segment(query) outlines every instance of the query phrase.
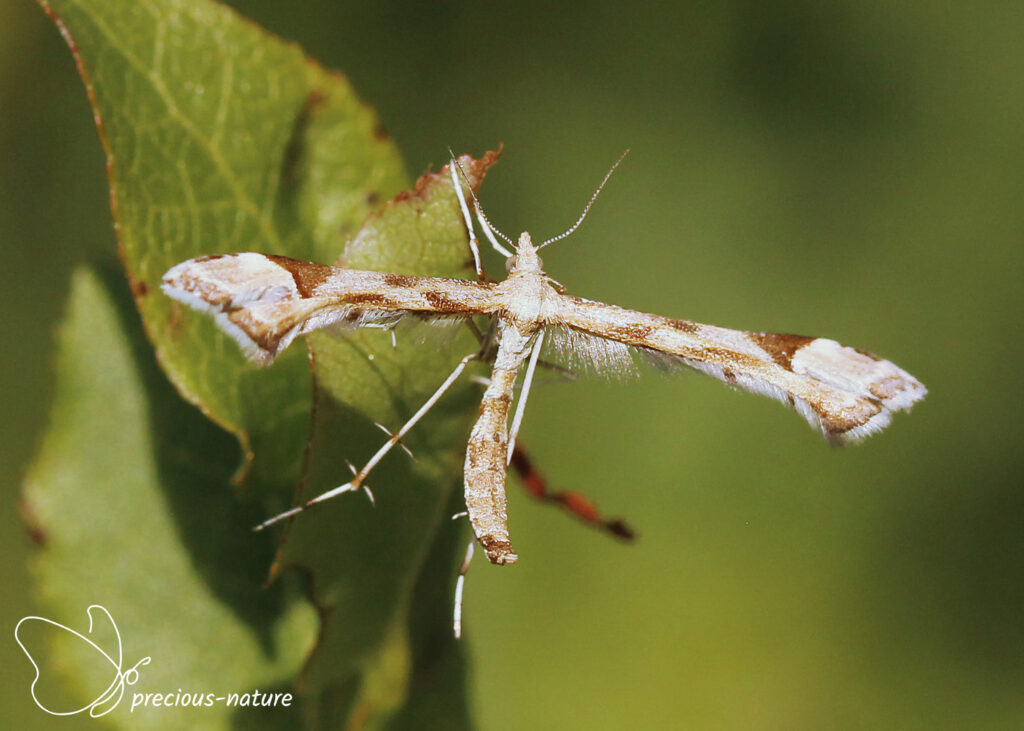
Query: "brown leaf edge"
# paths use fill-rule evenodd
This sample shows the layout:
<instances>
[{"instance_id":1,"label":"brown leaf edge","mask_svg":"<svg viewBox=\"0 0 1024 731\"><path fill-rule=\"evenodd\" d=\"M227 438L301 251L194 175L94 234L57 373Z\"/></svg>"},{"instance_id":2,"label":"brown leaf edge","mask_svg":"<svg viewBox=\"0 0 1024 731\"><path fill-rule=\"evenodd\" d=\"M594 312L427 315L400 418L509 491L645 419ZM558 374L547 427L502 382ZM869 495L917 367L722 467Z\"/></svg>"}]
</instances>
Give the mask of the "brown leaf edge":
<instances>
[{"instance_id":1,"label":"brown leaf edge","mask_svg":"<svg viewBox=\"0 0 1024 731\"><path fill-rule=\"evenodd\" d=\"M118 243L118 255L136 305L140 308L142 299L150 294L148 285L134 276L127 260L121 235L121 221L116 187L117 167L116 157L109 143L94 86L73 34L47 0L36 0L57 28L69 49L85 90L105 159L105 167L108 183L110 206L114 230ZM189 392L174 372L166 367L149 322L143 319L143 330L155 349L158 364L181 395L206 417L237 439L242 455L241 463L231 482L237 485L243 483L255 458L248 430L233 427L211 412L199 397ZM339 80L351 87L346 74L326 68L303 52L299 44L284 39L227 6L220 6L238 21L257 29L269 40L298 51L305 65L323 78ZM360 102L376 121L375 132L378 139L391 139L380 123L375 110L368 104ZM315 88L310 91L310 103L304 108L307 114L317 106L316 102L322 92Z\"/></svg>"}]
</instances>

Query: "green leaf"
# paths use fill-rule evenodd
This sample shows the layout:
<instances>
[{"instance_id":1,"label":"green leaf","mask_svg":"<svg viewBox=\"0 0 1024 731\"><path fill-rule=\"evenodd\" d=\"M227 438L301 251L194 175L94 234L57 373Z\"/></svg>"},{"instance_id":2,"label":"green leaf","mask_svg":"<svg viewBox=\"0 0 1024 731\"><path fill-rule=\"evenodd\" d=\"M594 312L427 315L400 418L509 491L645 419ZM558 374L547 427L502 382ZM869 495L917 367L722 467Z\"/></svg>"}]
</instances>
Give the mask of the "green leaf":
<instances>
[{"instance_id":1,"label":"green leaf","mask_svg":"<svg viewBox=\"0 0 1024 731\"><path fill-rule=\"evenodd\" d=\"M120 559L131 576L158 577L164 558L178 554L193 559L195 592L204 587L240 627L200 633L206 661L239 686L258 674L288 684L297 657L308 655L300 686L310 697L300 710L305 727L335 727L343 723L408 728L427 716L446 728L468 727L461 647L451 639L450 602L464 526L448 519L460 509L458 482L474 390L461 385L407 439L419 459L410 465L400 453L385 460L371 477L380 507L372 511L358 495L335 501L296 520L275 566L303 572L322 623L315 643L288 576L266 595L258 591L270 563L266 543L243 532L219 535L214 516L241 530L254 524L290 500L301 471L306 495L335 486L349 477L344 459L363 460L384 441L374 422L399 427L475 343L464 331L439 349L403 339L396 351L384 333L363 333L342 340L316 337L310 359L296 346L267 370L254 368L206 316L181 308L159 292L160 277L170 266L194 256L248 250L330 262L342 251L344 265L402 273L473 276L464 227L448 178L429 175L362 225L373 208L405 187L405 176L393 144L380 134L374 114L357 100L348 84L221 6L201 0L56 0L44 5L68 39L89 92L107 156L115 223L132 293L159 362L178 390L241 443L246 494L257 502L238 505L224 488L239 453L209 425L176 412L165 427L190 424L182 434L139 419L154 413L151 390L165 397L157 377L118 380L140 417L110 423L107 437L93 445L87 416L104 402L83 395L94 372L75 373L70 361L81 342L68 340L55 426L33 475L32 502L40 504L40 526L56 540L81 533L74 520L93 519L89 510L51 520L46 505L75 504L88 482L53 478L62 471L114 486L122 479L106 446L130 441L142 479L164 502L135 506L126 526L86 535L81 552L46 553L46 603L78 621L85 607L74 578L88 561L113 560L111 541L125 545L135 526L163 519L168 537L161 551L132 553ZM164 656L185 658L161 677L176 688L187 679L191 618L163 615ZM269 674L253 655L235 649L255 621ZM136 589L114 574L99 596L126 596ZM151 605L121 610L144 633ZM494 155L479 163L465 161L476 187ZM167 453L199 473L168 467ZM145 371L147 360L137 344L134 366ZM76 454L77 443L90 443L97 454ZM72 669L81 665L65 653L59 662ZM308 362L315 363L315 390ZM198 562L197 545L208 549Z\"/></svg>"},{"instance_id":2,"label":"green leaf","mask_svg":"<svg viewBox=\"0 0 1024 731\"><path fill-rule=\"evenodd\" d=\"M429 614L419 631L432 637L431 651L455 658L458 654L450 623L452 590L459 551L439 552L431 548L437 539L449 543L466 529L450 519L463 509L460 474L465 441L479 395L471 383L456 384L404 440L418 459L413 463L397 448L369 476L376 498L376 508L360 494L341 496L297 518L283 546L279 566L301 568L314 577L314 600L325 621L319 644L303 678L312 691L349 681L361 668L366 674L363 687L352 689L362 716L394 711L402 697L394 691L407 685L411 659L408 637L414 613ZM444 347L426 347L400 329L394 347L388 333L367 331L342 339L320 334L312 337L318 385L313 436L303 494L311 497L350 479L346 459L361 465L387 438L373 426L375 421L396 431L423 403L460 359L479 347L467 330L456 330ZM423 175L412 194L400 198L369 221L345 254L344 263L356 268L382 268L399 273L428 272L443 276L475 276L457 203L447 175ZM462 159L471 183L478 186L495 155L478 162ZM417 592L431 592L443 587L447 600L429 610ZM444 727L459 726L450 717ZM417 589L416 580L429 584Z\"/></svg>"},{"instance_id":3,"label":"green leaf","mask_svg":"<svg viewBox=\"0 0 1024 731\"><path fill-rule=\"evenodd\" d=\"M326 262L335 259L378 200L390 198L406 186L406 176L393 143L380 133L374 114L358 100L344 77L324 71L294 46L280 42L223 6L201 0L54 0L43 3L68 38L88 89L107 155L112 203L122 255L143 320L164 367L181 392L213 420L239 437L253 476L269 491L297 479L306 430L311 390L304 354L296 347L267 372L246 362L237 348L204 316L184 311L159 291L161 275L176 263L195 256L236 251L258 251Z\"/></svg>"},{"instance_id":4,"label":"green leaf","mask_svg":"<svg viewBox=\"0 0 1024 731\"><path fill-rule=\"evenodd\" d=\"M95 603L107 608L117 625L124 648L124 671L146 656L152 661L139 669L141 678L107 719L124 728L181 728L189 718L207 728L227 728L237 721L261 727L294 716L299 708L249 711L219 705L198 709L130 709L132 693L212 692L218 694L287 688L315 636L315 615L285 582L268 590L261 588L262 567L275 550L269 537L251 533L250 526L262 512L257 504L240 504L225 487L238 453L232 439L180 399L156 365L124 283L106 284L84 268L73 276L67 316L59 334L56 393L51 426L29 474L25 490L26 509L43 544L33 565L45 617L86 633L86 608ZM54 710L77 708L95 699L110 679L111 666L97 667L95 650L66 632L57 632L41 682L47 684L55 668L76 691L77 703L55 692ZM101 647L116 654L116 638L106 631Z\"/></svg>"}]
</instances>

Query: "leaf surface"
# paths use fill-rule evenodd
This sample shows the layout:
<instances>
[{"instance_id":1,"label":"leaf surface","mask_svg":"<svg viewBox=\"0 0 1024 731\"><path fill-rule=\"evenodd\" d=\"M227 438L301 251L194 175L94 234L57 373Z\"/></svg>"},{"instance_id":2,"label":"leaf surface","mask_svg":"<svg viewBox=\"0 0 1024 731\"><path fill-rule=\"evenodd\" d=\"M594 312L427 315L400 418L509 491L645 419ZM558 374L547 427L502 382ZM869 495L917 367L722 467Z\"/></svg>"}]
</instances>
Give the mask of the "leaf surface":
<instances>
[{"instance_id":1,"label":"leaf surface","mask_svg":"<svg viewBox=\"0 0 1024 731\"><path fill-rule=\"evenodd\" d=\"M419 459L412 465L390 456L371 478L382 507L374 512L353 495L296 520L276 561L278 581L264 594L260 588L270 562L269 536L242 531L289 504L301 474L306 496L348 480L345 459L364 460L385 439L373 422L399 427L476 343L464 332L434 347L407 340L394 350L387 334L375 332L334 339L317 336L309 353L294 346L269 369L253 367L209 318L165 298L158 286L165 270L190 257L236 251L259 251L324 262L341 258L345 266L428 275L473 276L464 227L448 178L427 175L410 193L396 148L341 75L331 73L222 6L203 0L54 0L42 3L70 44L93 105L107 159L115 224L132 294L160 366L185 398L237 438L241 454L224 435L179 403L151 369L145 349L120 309L121 376L101 389L88 386L105 367L83 350L80 371L72 365L91 318L98 329L114 327L106 288L80 274L64 340L54 427L33 470L28 495L41 531L52 538L39 561L45 604L79 620L84 592L75 579L88 563L106 560L124 564L96 594L123 600L120 609L132 632L147 633L150 613L166 637L161 657L182 656L159 677L175 688L188 680L194 653L237 686L255 678L288 686L303 663L301 688L310 696L299 711L303 727L370 726L413 727L424 713L448 728L468 726L461 649L450 639L450 599L464 527L447 519L460 505L458 478L474 389L461 385L407 439ZM187 634L202 617L153 592L185 615L158 613L147 601L132 607L136 579L156 584L175 556L177 577L224 615L193 639ZM128 475L147 498L124 513L126 523L87 531L98 505L77 497L97 483L122 490ZM308 605L298 599L289 567L301 571L322 623L315 638ZM152 552L133 550L132 530L157 531L156 520L167 534ZM121 418L91 432L89 413L124 401ZM58 651L56 662L73 674L81 659ZM468 167L477 186L492 157ZM129 448L134 456L122 477L116 461ZM202 716L210 729L240 721ZM285 714L265 714L260 723L291 718ZM153 420L162 411L175 411L166 424ZM226 488L231 471L244 491ZM83 511L60 512L60 505L86 505ZM239 532L220 535L220 519ZM366 216L393 197L378 216Z\"/></svg>"},{"instance_id":2,"label":"leaf surface","mask_svg":"<svg viewBox=\"0 0 1024 731\"><path fill-rule=\"evenodd\" d=\"M348 681L361 669L378 682L355 691L362 714L395 710L394 688L406 686L415 648L408 640L417 614L427 618L417 630L432 637L434 652L456 658L459 653L451 631L451 600L461 547L440 553L431 544L469 533L450 517L463 509L460 473L466 438L479 396L479 389L463 377L403 440L416 456L413 462L396 447L368 477L377 501L375 507L361 494L344 494L295 518L279 557L279 567L300 567L313 577L314 600L325 621L320 641L303 679L309 688L318 689ZM434 391L462 357L479 348L467 329L456 330L441 341L418 342L400 328L394 346L388 333L368 330L341 339L322 334L312 336L318 384L313 434L303 492L304 500L347 481L351 475L346 460L360 467L387 439L375 422L396 431ZM447 174L425 174L410 194L402 195L371 219L346 251L344 264L358 268L381 268L398 273L429 273L440 276L475 277L455 196ZM461 161L472 184L477 187L496 156L493 152L477 163L465 156ZM430 605L416 598L423 592L436 598L439 588L446 601ZM345 538L342 552L330 537ZM377 647L389 648L382 658Z\"/></svg>"},{"instance_id":3,"label":"leaf surface","mask_svg":"<svg viewBox=\"0 0 1024 731\"><path fill-rule=\"evenodd\" d=\"M286 354L269 372L247 363L233 342L217 330L209 318L187 311L160 293L161 274L175 264L196 256L237 251L258 251L320 261L333 261L375 205L406 187L406 175L393 143L380 133L375 115L357 99L344 76L323 70L292 45L279 41L223 6L203 0L53 0L44 5L65 33L88 89L107 156L112 206L123 260L146 327L166 371L182 393L213 420L238 436L256 481L270 491L297 478L306 431L311 389L304 355L299 347Z\"/></svg>"},{"instance_id":4,"label":"leaf surface","mask_svg":"<svg viewBox=\"0 0 1024 731\"><path fill-rule=\"evenodd\" d=\"M44 616L86 634L86 610L92 603L104 606L115 620L123 646L125 671L147 656L152 661L139 668L140 679L107 719L125 728L231 727L238 713L258 728L286 717L294 720L297 706L265 713L229 708L222 704L201 708L130 708L132 693L212 692L221 695L271 689L286 690L314 639L316 616L288 584L262 589L261 568L274 552L272 538L251 533L250 525L262 512L258 504L240 502L224 487L238 455L230 437L181 400L157 367L123 282L82 269L74 274L66 319L59 333L56 394L51 425L25 484L25 509L42 544L33 567ZM111 678L98 673L97 652L67 632L52 633L53 651L41 677L46 683L56 671L77 693L80 704L56 693L54 709L77 708L95 699ZM116 636L100 626L103 649L117 657Z\"/></svg>"}]
</instances>

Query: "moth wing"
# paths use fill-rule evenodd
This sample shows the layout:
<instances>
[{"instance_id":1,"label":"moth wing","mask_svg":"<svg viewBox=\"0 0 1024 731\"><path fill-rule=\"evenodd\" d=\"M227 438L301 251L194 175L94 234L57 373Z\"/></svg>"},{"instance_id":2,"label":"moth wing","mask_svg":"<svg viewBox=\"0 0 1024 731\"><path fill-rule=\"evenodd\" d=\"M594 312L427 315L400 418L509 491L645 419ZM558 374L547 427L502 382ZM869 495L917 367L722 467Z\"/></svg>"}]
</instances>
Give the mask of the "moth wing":
<instances>
[{"instance_id":1,"label":"moth wing","mask_svg":"<svg viewBox=\"0 0 1024 731\"><path fill-rule=\"evenodd\" d=\"M639 375L638 363L644 358L639 348L568 326L552 325L545 329L545 339L541 354L542 361L562 367L574 374L624 380L635 378Z\"/></svg>"},{"instance_id":2,"label":"moth wing","mask_svg":"<svg viewBox=\"0 0 1024 731\"><path fill-rule=\"evenodd\" d=\"M769 396L792 407L833 444L853 443L888 426L895 411L907 410L926 395L927 389L911 375L884 358L823 338L733 330L637 312L576 297L560 296L554 306L554 320L589 337L597 337L639 349L658 365L681 365L706 373L736 388ZM603 353L592 346L590 359L599 363ZM613 365L618 359L618 350L611 350Z\"/></svg>"},{"instance_id":3,"label":"moth wing","mask_svg":"<svg viewBox=\"0 0 1024 731\"><path fill-rule=\"evenodd\" d=\"M340 329L363 327L392 328L405 319L436 323L458 322L488 311L489 297L488 285L461 280L406 276L341 268L258 253L241 253L197 258L176 265L163 276L162 289L169 296L193 308L213 315L219 327L237 341L247 357L257 364L268 366L297 336L325 328Z\"/></svg>"}]
</instances>

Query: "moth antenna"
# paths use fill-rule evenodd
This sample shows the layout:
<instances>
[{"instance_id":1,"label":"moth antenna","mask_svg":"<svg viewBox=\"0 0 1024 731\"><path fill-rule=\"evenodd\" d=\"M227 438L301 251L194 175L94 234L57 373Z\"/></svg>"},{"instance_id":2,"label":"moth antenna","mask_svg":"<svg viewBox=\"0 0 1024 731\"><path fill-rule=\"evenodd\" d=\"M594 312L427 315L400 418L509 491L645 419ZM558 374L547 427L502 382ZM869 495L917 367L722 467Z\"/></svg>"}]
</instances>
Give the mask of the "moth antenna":
<instances>
[{"instance_id":1,"label":"moth antenna","mask_svg":"<svg viewBox=\"0 0 1024 731\"><path fill-rule=\"evenodd\" d=\"M589 200L578 219L570 228L561 234L545 241L537 247L539 249L569 236L581 225L598 196L618 166L629 152L627 148L620 156L607 172L600 184Z\"/></svg>"},{"instance_id":2,"label":"moth antenna","mask_svg":"<svg viewBox=\"0 0 1024 731\"><path fill-rule=\"evenodd\" d=\"M507 243L515 249L515 244L509 237L492 225L484 212L472 186L461 165L449 148L451 159L451 170L457 170L459 175L466 184L474 205L474 210L486 237L497 251L507 258L513 256L513 252L500 245L495 237L495 233ZM461 186L456 186L456 192L460 199L460 202L464 202Z\"/></svg>"},{"instance_id":3,"label":"moth antenna","mask_svg":"<svg viewBox=\"0 0 1024 731\"><path fill-rule=\"evenodd\" d=\"M496 240L494 236L495 233L507 243L515 249L515 244L509 237L492 225L484 212L478 199L472 189L470 190L474 205L474 209L481 224L482 229L494 248L500 253L507 257L513 256L513 252L500 245Z\"/></svg>"},{"instance_id":4,"label":"moth antenna","mask_svg":"<svg viewBox=\"0 0 1024 731\"><path fill-rule=\"evenodd\" d=\"M457 163L453 151L449 148L450 157L449 170L452 183L463 216L469 239L469 247L471 251L478 279L484 280L485 275L480 256L479 245L472 219L456 170L461 172L461 168ZM394 335L392 330L393 347L395 344Z\"/></svg>"}]
</instances>

